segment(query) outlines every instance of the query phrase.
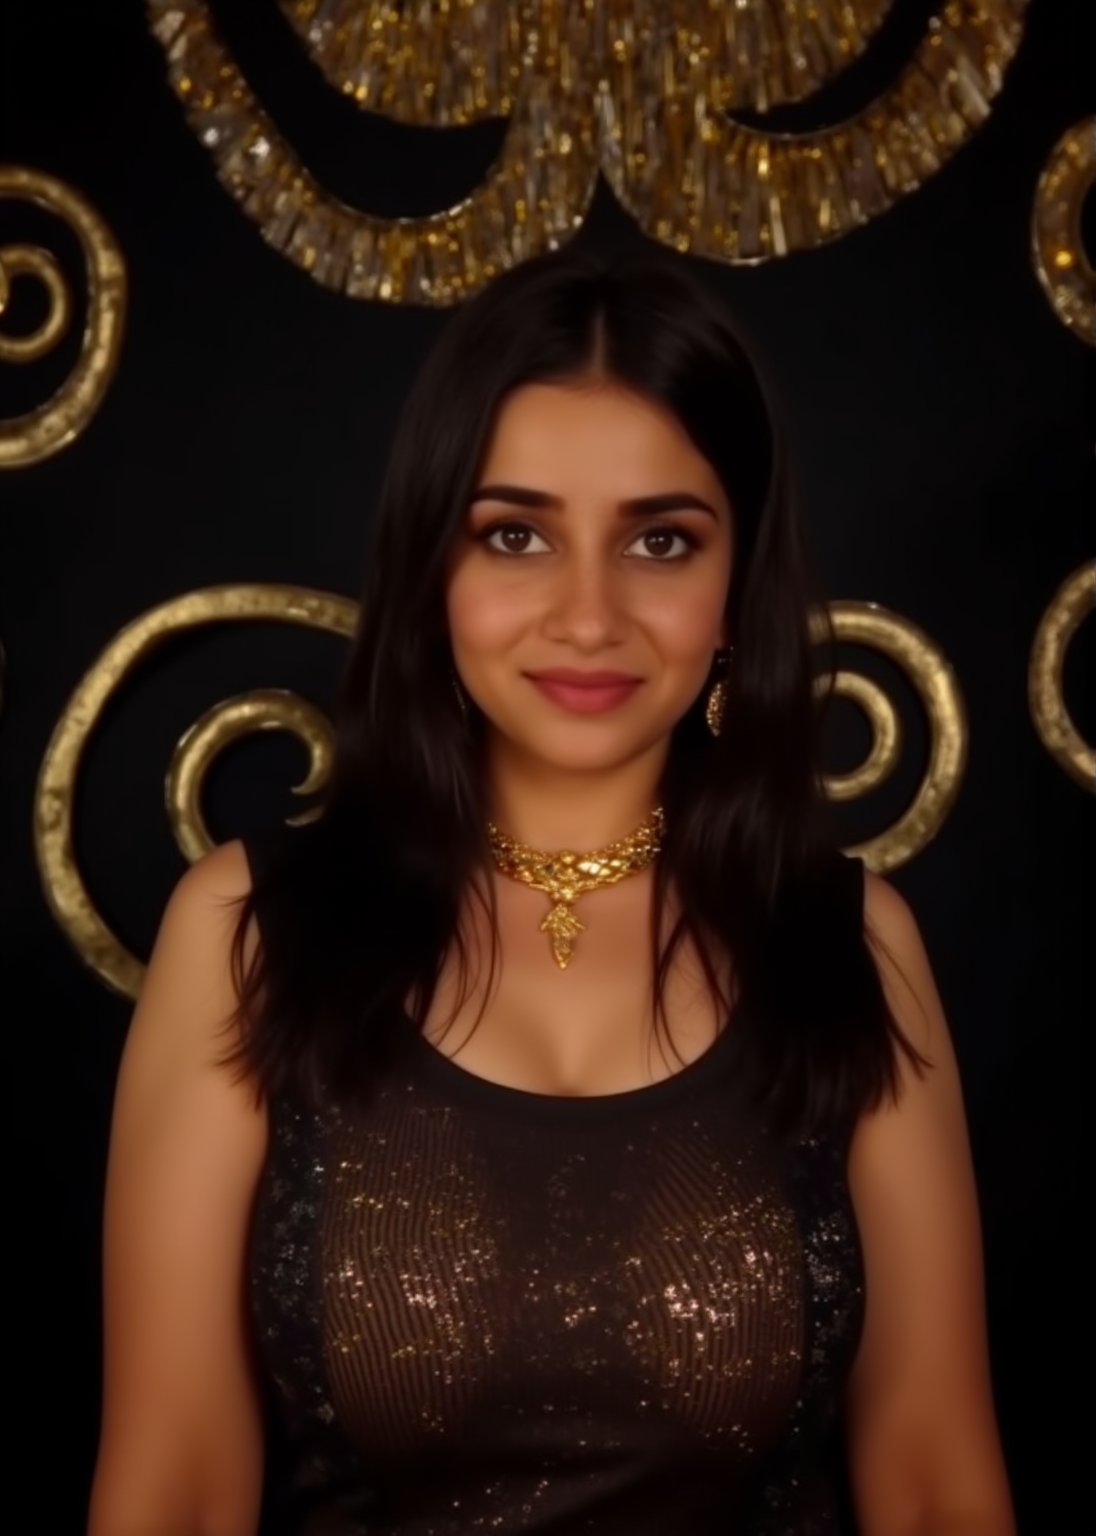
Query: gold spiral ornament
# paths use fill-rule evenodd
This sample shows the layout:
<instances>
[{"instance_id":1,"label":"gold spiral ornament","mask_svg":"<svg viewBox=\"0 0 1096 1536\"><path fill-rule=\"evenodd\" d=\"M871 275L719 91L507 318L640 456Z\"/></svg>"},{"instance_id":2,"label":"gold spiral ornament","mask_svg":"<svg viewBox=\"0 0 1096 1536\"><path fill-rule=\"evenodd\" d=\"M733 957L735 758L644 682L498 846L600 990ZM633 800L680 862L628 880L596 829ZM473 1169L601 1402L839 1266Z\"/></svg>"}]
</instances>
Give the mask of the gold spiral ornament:
<instances>
[{"instance_id":1,"label":"gold spiral ornament","mask_svg":"<svg viewBox=\"0 0 1096 1536\"><path fill-rule=\"evenodd\" d=\"M0 363L29 363L45 355L55 347L70 325L72 309L71 292L54 256L43 248L22 244L11 244L0 249L0 317L4 314L9 304L12 280L20 275L33 276L45 288L49 306L46 318L36 330L24 336L9 335L0 330Z\"/></svg>"},{"instance_id":2,"label":"gold spiral ornament","mask_svg":"<svg viewBox=\"0 0 1096 1536\"><path fill-rule=\"evenodd\" d=\"M108 926L94 905L75 858L72 817L78 776L85 747L108 702L126 678L169 638L211 623L276 620L349 637L357 619L358 605L347 598L298 586L262 583L214 586L187 593L155 607L128 624L98 656L72 694L52 734L39 773L34 806L34 846L44 895L57 923L86 965L116 993L135 999L145 968ZM285 690L262 690L221 703L185 732L174 753L164 784L168 813L181 851L191 861L212 846L201 812L202 781L215 755L230 743L255 730L277 728L294 732L311 755L309 773L293 792L303 795L322 787L331 753L330 725L315 707Z\"/></svg>"},{"instance_id":3,"label":"gold spiral ornament","mask_svg":"<svg viewBox=\"0 0 1096 1536\"><path fill-rule=\"evenodd\" d=\"M202 805L204 782L210 766L228 746L259 731L275 729L292 733L309 751L309 770L304 780L290 789L294 795L309 796L323 788L329 776L334 744L331 721L316 705L287 689L257 689L220 702L189 727L176 746L166 777L165 796L168 816L178 847L191 863L211 850L215 843L206 826ZM292 826L313 819L315 810L287 819Z\"/></svg>"},{"instance_id":4,"label":"gold spiral ornament","mask_svg":"<svg viewBox=\"0 0 1096 1536\"><path fill-rule=\"evenodd\" d=\"M1073 780L1091 793L1096 793L1096 748L1084 741L1070 715L1064 699L1063 674L1065 656L1070 642L1084 619L1096 606L1096 565L1095 561L1085 564L1069 576L1055 593L1038 626L1031 649L1028 674L1028 693L1030 713L1040 739L1052 757Z\"/></svg>"},{"instance_id":5,"label":"gold spiral ornament","mask_svg":"<svg viewBox=\"0 0 1096 1536\"><path fill-rule=\"evenodd\" d=\"M102 402L118 364L126 310L126 269L120 248L106 223L83 195L56 177L31 168L0 164L0 198L30 201L65 221L78 236L85 262L87 283L87 316L77 362L66 380L48 400L27 413L0 421L0 469L15 469L37 463L64 449L81 434ZM71 324L72 294L54 255L42 247L19 243L0 248L0 363L25 364L44 356L56 346ZM2 317L9 301L12 279L21 276L32 277L43 285L49 304L47 316L35 332L26 336L13 336L2 331Z\"/></svg>"},{"instance_id":6,"label":"gold spiral ornament","mask_svg":"<svg viewBox=\"0 0 1096 1536\"><path fill-rule=\"evenodd\" d=\"M877 603L846 600L832 603L827 610L836 640L863 645L883 655L900 668L914 688L927 720L929 744L927 767L912 801L896 822L871 839L849 847L846 852L863 858L870 868L881 874L906 862L923 849L940 830L958 796L967 761L968 727L965 703L954 669L926 632L910 620ZM826 776L826 795L841 801L861 797L885 781L900 760L902 734L899 717L883 690L871 679L839 667L833 678L834 693L848 698L864 712L872 731L872 745L864 762L850 774ZM827 638L824 615L814 620L814 637L819 643Z\"/></svg>"},{"instance_id":7,"label":"gold spiral ornament","mask_svg":"<svg viewBox=\"0 0 1096 1536\"><path fill-rule=\"evenodd\" d=\"M1033 263L1041 286L1058 318L1086 344L1096 347L1096 272L1085 250L1082 237L1082 208L1086 195L1096 184L1096 116L1071 127L1058 141L1040 177L1033 208L1031 238Z\"/></svg>"},{"instance_id":8,"label":"gold spiral ornament","mask_svg":"<svg viewBox=\"0 0 1096 1536\"><path fill-rule=\"evenodd\" d=\"M849 801L860 797L889 777L899 763L904 743L904 733L900 717L892 701L876 682L860 673L839 669L834 678L834 693L848 699L858 707L868 722L871 734L871 742L867 756L857 768L845 774L826 775L825 785L828 798L837 801Z\"/></svg>"},{"instance_id":9,"label":"gold spiral ornament","mask_svg":"<svg viewBox=\"0 0 1096 1536\"><path fill-rule=\"evenodd\" d=\"M836 126L798 134L771 133L735 122L727 113L803 100L863 52L889 7L880 0L754 0L720 6L661 0L438 0L400 8L377 0L281 0L283 10L329 82L359 105L406 123L442 128L500 116L508 120L502 149L482 184L452 207L423 217L383 219L351 207L321 187L262 108L217 30L207 0L146 0L152 29L165 51L169 79L223 184L272 245L321 283L353 298L431 305L455 305L501 270L569 239L585 219L599 170L646 234L677 249L732 263L752 264L823 245L880 215L938 171L986 119L1021 38L1027 0L944 0L895 82L863 110Z\"/></svg>"}]
</instances>

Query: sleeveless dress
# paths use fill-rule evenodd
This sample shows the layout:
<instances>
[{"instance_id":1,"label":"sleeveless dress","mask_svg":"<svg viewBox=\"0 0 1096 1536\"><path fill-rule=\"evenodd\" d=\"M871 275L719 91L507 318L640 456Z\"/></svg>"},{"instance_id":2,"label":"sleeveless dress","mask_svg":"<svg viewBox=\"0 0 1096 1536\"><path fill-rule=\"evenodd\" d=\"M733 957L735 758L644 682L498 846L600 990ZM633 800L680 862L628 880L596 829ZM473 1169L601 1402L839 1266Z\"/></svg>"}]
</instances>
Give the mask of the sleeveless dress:
<instances>
[{"instance_id":1,"label":"sleeveless dress","mask_svg":"<svg viewBox=\"0 0 1096 1536\"><path fill-rule=\"evenodd\" d=\"M270 1410L265 1536L449 1536L467 1532L640 1536L830 1536L851 1529L842 1472L839 1401L863 1323L862 1255L845 1175L847 1145L817 1137L778 1152L738 1088L725 1029L698 1059L658 1082L609 1096L551 1096L494 1083L451 1061L407 1020L407 1032L364 1110L312 1109L287 1097L270 1104L270 1142L257 1196L249 1260L250 1313ZM841 854L837 894L851 923L862 921L863 863ZM244 840L254 870L264 856L262 837Z\"/></svg>"}]
</instances>

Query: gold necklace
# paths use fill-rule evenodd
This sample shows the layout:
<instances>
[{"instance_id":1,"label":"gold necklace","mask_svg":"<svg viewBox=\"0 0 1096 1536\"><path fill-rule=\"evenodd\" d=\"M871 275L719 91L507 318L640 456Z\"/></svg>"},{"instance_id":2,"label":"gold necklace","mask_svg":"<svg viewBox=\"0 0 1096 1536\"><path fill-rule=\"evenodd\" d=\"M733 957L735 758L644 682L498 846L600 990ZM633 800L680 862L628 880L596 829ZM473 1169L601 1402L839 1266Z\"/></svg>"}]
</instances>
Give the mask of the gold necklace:
<instances>
[{"instance_id":1,"label":"gold necklace","mask_svg":"<svg viewBox=\"0 0 1096 1536\"><path fill-rule=\"evenodd\" d=\"M556 963L565 969L573 952L575 939L585 927L572 909L579 894L615 883L650 866L659 852L665 819L661 806L657 806L634 833L585 854L567 850L552 852L530 848L500 831L490 820L487 824L488 838L495 863L501 872L549 895L554 904L539 928L548 933Z\"/></svg>"}]
</instances>

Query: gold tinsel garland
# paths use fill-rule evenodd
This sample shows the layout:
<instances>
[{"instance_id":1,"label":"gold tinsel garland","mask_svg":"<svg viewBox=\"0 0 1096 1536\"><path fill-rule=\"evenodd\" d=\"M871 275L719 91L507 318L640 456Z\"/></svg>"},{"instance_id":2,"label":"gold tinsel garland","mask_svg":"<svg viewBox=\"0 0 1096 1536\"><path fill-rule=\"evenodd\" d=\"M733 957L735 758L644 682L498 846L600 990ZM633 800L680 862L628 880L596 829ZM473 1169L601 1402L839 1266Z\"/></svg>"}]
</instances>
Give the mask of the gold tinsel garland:
<instances>
[{"instance_id":1,"label":"gold tinsel garland","mask_svg":"<svg viewBox=\"0 0 1096 1536\"><path fill-rule=\"evenodd\" d=\"M461 301L501 269L567 240L584 220L599 168L645 233L677 249L733 263L754 263L825 244L879 215L937 171L984 120L1020 39L1027 0L948 0L929 21L924 37L891 87L845 123L797 135L765 133L732 121L727 111L802 99L860 54L883 15L883 0L755 0L744 6L669 0L437 0L410 8L332 0L283 0L283 9L328 79L362 106L406 122L442 127L500 115L509 119L502 151L483 182L453 207L423 217L384 219L350 207L318 184L263 110L218 33L205 0L147 0L151 22L168 58L169 77L224 184L273 245L323 284L353 297L444 306Z\"/></svg>"}]
</instances>

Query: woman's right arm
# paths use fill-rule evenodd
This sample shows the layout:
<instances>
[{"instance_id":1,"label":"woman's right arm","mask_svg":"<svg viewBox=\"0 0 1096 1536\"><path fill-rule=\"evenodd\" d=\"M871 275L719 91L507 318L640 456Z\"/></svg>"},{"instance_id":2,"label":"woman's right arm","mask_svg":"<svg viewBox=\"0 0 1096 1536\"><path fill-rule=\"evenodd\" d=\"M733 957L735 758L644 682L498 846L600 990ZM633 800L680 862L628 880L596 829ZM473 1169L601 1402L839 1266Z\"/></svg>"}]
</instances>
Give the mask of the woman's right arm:
<instances>
[{"instance_id":1,"label":"woman's right arm","mask_svg":"<svg viewBox=\"0 0 1096 1536\"><path fill-rule=\"evenodd\" d=\"M184 872L167 903L123 1052L113 1112L104 1215L104 1386L101 1436L90 1502L88 1536L253 1536L258 1526L263 1466L262 1421L249 1346L246 1292L246 1251L252 1205L266 1145L266 1122L248 1083L234 1083L229 1070L216 1064L229 1039L221 1028L237 1001L229 970L229 944L236 913L226 902L250 888L243 843L236 839L217 848ZM253 920L246 955L258 941Z\"/></svg>"}]
</instances>

